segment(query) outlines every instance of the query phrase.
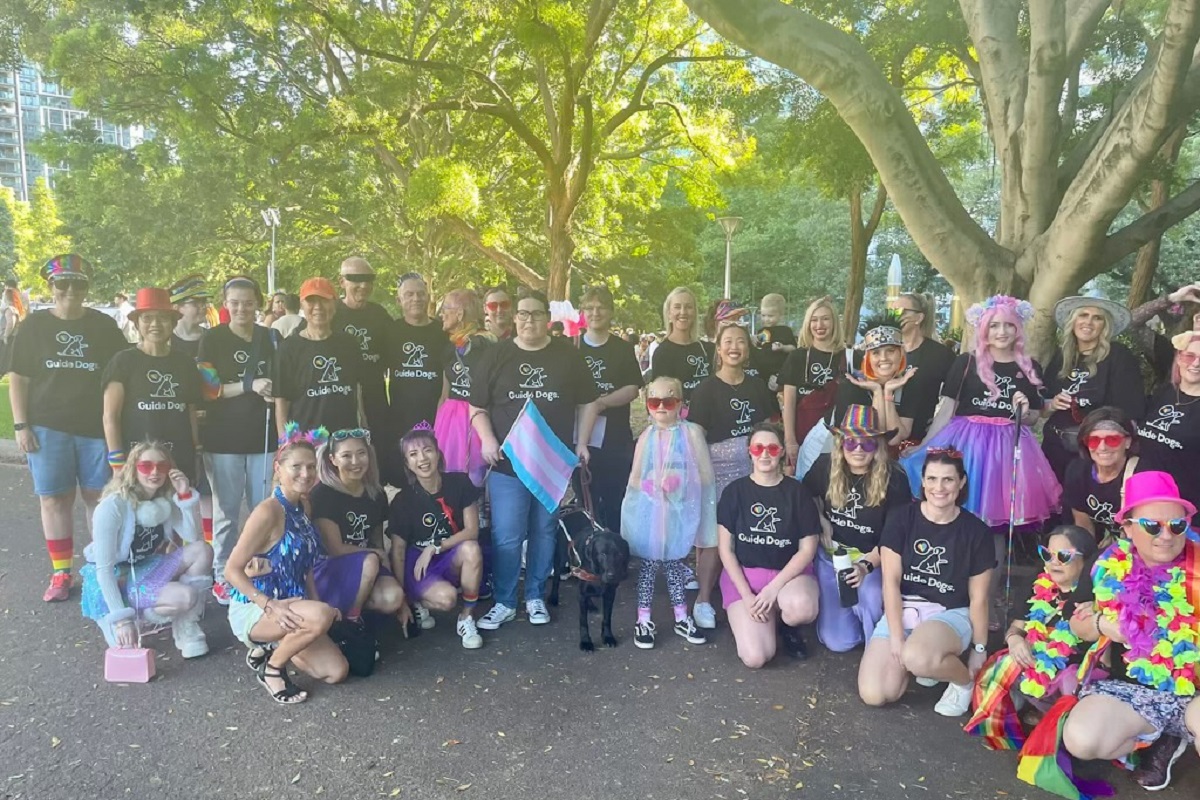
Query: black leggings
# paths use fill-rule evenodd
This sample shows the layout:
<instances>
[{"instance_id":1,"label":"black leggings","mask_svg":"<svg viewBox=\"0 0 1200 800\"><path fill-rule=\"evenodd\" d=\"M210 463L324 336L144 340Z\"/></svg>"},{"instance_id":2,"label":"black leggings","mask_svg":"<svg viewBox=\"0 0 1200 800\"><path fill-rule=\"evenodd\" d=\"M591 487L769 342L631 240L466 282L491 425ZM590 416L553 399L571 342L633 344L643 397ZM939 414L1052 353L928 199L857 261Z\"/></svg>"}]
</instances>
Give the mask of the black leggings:
<instances>
[{"instance_id":1,"label":"black leggings","mask_svg":"<svg viewBox=\"0 0 1200 800\"><path fill-rule=\"evenodd\" d=\"M669 596L673 607L686 604L685 587L688 579L686 566L682 560L648 560L643 560L637 587L639 608L651 608L657 574L660 569L665 570Z\"/></svg>"}]
</instances>

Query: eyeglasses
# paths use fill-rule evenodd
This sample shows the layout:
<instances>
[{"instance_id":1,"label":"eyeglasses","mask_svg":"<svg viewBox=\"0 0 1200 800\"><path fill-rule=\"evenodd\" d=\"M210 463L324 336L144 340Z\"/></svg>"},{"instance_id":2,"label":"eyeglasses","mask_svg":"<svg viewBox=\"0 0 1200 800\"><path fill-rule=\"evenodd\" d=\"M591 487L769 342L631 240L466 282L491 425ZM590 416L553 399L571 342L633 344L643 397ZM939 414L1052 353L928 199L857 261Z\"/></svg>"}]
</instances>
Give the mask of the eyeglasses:
<instances>
[{"instance_id":1,"label":"eyeglasses","mask_svg":"<svg viewBox=\"0 0 1200 800\"><path fill-rule=\"evenodd\" d=\"M490 301L485 303L486 310L493 313L502 310L509 310L512 306L511 301Z\"/></svg>"},{"instance_id":2,"label":"eyeglasses","mask_svg":"<svg viewBox=\"0 0 1200 800\"><path fill-rule=\"evenodd\" d=\"M341 442L350 439L359 439L363 440L369 445L371 441L371 434L369 430L361 428L345 429L336 431L332 433L330 438L335 442Z\"/></svg>"},{"instance_id":3,"label":"eyeglasses","mask_svg":"<svg viewBox=\"0 0 1200 800\"><path fill-rule=\"evenodd\" d=\"M1184 366L1190 366L1200 360L1200 354L1188 351L1180 351L1177 355L1180 364Z\"/></svg>"},{"instance_id":4,"label":"eyeglasses","mask_svg":"<svg viewBox=\"0 0 1200 800\"><path fill-rule=\"evenodd\" d=\"M136 464L137 471L143 475L159 474L168 472L170 465L170 461L157 461L156 460L139 460Z\"/></svg>"},{"instance_id":5,"label":"eyeglasses","mask_svg":"<svg viewBox=\"0 0 1200 800\"><path fill-rule=\"evenodd\" d=\"M750 455L754 457L760 457L765 453L771 458L779 457L783 451L783 447L777 443L765 444L750 444L749 449Z\"/></svg>"},{"instance_id":6,"label":"eyeglasses","mask_svg":"<svg viewBox=\"0 0 1200 800\"><path fill-rule=\"evenodd\" d=\"M1039 545L1037 549L1039 556L1046 565L1054 561L1064 565L1080 555L1079 551L1073 550L1063 550L1051 551L1046 546Z\"/></svg>"},{"instance_id":7,"label":"eyeglasses","mask_svg":"<svg viewBox=\"0 0 1200 800\"><path fill-rule=\"evenodd\" d=\"M947 447L943 448L931 448L927 450L927 456L944 456L952 460L960 461L964 458L962 452L952 447Z\"/></svg>"},{"instance_id":8,"label":"eyeglasses","mask_svg":"<svg viewBox=\"0 0 1200 800\"><path fill-rule=\"evenodd\" d=\"M1111 449L1115 449L1121 447L1127 437L1123 434L1110 433L1108 434L1099 434L1093 433L1088 436L1086 440L1086 444L1089 450L1097 450L1102 444Z\"/></svg>"},{"instance_id":9,"label":"eyeglasses","mask_svg":"<svg viewBox=\"0 0 1200 800\"><path fill-rule=\"evenodd\" d=\"M1173 535L1178 536L1183 534L1189 529L1189 521L1186 517L1167 520L1160 520L1141 518L1127 520L1142 527L1145 532L1154 538L1160 535L1165 527Z\"/></svg>"},{"instance_id":10,"label":"eyeglasses","mask_svg":"<svg viewBox=\"0 0 1200 800\"><path fill-rule=\"evenodd\" d=\"M63 291L86 291L89 286L88 281L79 279L62 279L55 280L53 284L54 288Z\"/></svg>"},{"instance_id":11,"label":"eyeglasses","mask_svg":"<svg viewBox=\"0 0 1200 800\"><path fill-rule=\"evenodd\" d=\"M646 402L647 408L651 411L655 411L661 408L668 411L674 411L680 404L680 399L675 397L657 398L659 397L649 397Z\"/></svg>"},{"instance_id":12,"label":"eyeglasses","mask_svg":"<svg viewBox=\"0 0 1200 800\"><path fill-rule=\"evenodd\" d=\"M518 310L515 314L515 318L519 321L526 322L531 320L535 320L548 318L549 315L547 311L541 310L534 311L522 310Z\"/></svg>"},{"instance_id":13,"label":"eyeglasses","mask_svg":"<svg viewBox=\"0 0 1200 800\"><path fill-rule=\"evenodd\" d=\"M864 439L846 438L843 442L843 450L847 452L853 452L859 450L868 453L874 453L878 448L878 442L873 439Z\"/></svg>"}]
</instances>

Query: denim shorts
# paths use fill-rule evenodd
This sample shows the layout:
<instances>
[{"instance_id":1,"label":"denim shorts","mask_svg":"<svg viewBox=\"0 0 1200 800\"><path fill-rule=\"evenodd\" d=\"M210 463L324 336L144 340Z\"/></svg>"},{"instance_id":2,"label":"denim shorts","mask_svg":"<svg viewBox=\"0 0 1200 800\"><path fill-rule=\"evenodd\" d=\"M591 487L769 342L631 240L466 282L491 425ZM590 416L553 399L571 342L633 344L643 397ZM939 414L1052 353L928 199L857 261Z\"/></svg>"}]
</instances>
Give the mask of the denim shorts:
<instances>
[{"instance_id":1,"label":"denim shorts","mask_svg":"<svg viewBox=\"0 0 1200 800\"><path fill-rule=\"evenodd\" d=\"M963 651L972 644L973 631L968 608L959 608L946 610L928 617L922 622L937 621L950 627L959 637ZM885 638L891 638L886 613L878 622L872 635L872 639ZM906 629L904 634L908 635L912 633L912 629Z\"/></svg>"},{"instance_id":2,"label":"denim shorts","mask_svg":"<svg viewBox=\"0 0 1200 800\"><path fill-rule=\"evenodd\" d=\"M32 476L35 494L40 497L47 497L63 495L75 490L77 486L86 490L101 491L111 478L112 471L107 462L107 447L104 439L79 436L40 426L30 427L38 442L38 450L27 454L27 460Z\"/></svg>"}]
</instances>

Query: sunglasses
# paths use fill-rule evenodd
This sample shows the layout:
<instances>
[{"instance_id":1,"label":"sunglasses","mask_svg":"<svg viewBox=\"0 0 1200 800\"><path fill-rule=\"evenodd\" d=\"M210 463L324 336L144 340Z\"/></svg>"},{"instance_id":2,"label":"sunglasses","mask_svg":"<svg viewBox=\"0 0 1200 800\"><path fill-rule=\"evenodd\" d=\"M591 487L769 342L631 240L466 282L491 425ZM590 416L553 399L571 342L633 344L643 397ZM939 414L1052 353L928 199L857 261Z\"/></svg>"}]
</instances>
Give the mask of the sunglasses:
<instances>
[{"instance_id":1,"label":"sunglasses","mask_svg":"<svg viewBox=\"0 0 1200 800\"><path fill-rule=\"evenodd\" d=\"M1200 360L1200 354L1187 351L1182 351L1177 354L1177 356L1179 363L1184 366L1190 366Z\"/></svg>"},{"instance_id":2,"label":"sunglasses","mask_svg":"<svg viewBox=\"0 0 1200 800\"><path fill-rule=\"evenodd\" d=\"M376 278L374 274L344 274L340 276L347 281L354 283L369 283L374 282Z\"/></svg>"},{"instance_id":3,"label":"sunglasses","mask_svg":"<svg viewBox=\"0 0 1200 800\"><path fill-rule=\"evenodd\" d=\"M1143 530L1153 538L1159 536L1165 528L1173 535L1178 536L1183 534L1189 529L1189 521L1186 517L1167 520L1160 520L1141 518L1127 520L1141 526Z\"/></svg>"},{"instance_id":4,"label":"sunglasses","mask_svg":"<svg viewBox=\"0 0 1200 800\"><path fill-rule=\"evenodd\" d=\"M927 450L927 456L938 455L947 457L953 460L960 461L964 458L962 452L952 447L946 447L944 448L931 448Z\"/></svg>"},{"instance_id":5,"label":"sunglasses","mask_svg":"<svg viewBox=\"0 0 1200 800\"><path fill-rule=\"evenodd\" d=\"M1062 550L1052 551L1043 545L1038 545L1037 550L1042 561L1046 564L1056 561L1061 564L1066 564L1081 554L1075 550Z\"/></svg>"},{"instance_id":6,"label":"sunglasses","mask_svg":"<svg viewBox=\"0 0 1200 800\"><path fill-rule=\"evenodd\" d=\"M868 453L874 453L878 448L878 443L873 439L860 439L848 438L843 441L843 450L847 452L853 452L859 450Z\"/></svg>"},{"instance_id":7,"label":"sunglasses","mask_svg":"<svg viewBox=\"0 0 1200 800\"><path fill-rule=\"evenodd\" d=\"M66 291L86 291L89 287L89 281L81 279L60 279L54 281L53 285L55 289Z\"/></svg>"},{"instance_id":8,"label":"sunglasses","mask_svg":"<svg viewBox=\"0 0 1200 800\"><path fill-rule=\"evenodd\" d=\"M1106 434L1097 434L1093 433L1088 436L1086 440L1086 444L1089 450L1097 450L1102 444L1111 449L1115 449L1121 446L1125 440L1125 435L1112 433Z\"/></svg>"},{"instance_id":9,"label":"sunglasses","mask_svg":"<svg viewBox=\"0 0 1200 800\"><path fill-rule=\"evenodd\" d=\"M754 457L760 457L765 453L771 458L779 457L783 451L783 447L777 443L765 444L750 444L749 451L750 455Z\"/></svg>"},{"instance_id":10,"label":"sunglasses","mask_svg":"<svg viewBox=\"0 0 1200 800\"><path fill-rule=\"evenodd\" d=\"M661 408L668 411L672 411L679 407L681 402L679 398L673 397L660 398L656 397L649 397L646 402L647 408L651 411L656 411Z\"/></svg>"},{"instance_id":11,"label":"sunglasses","mask_svg":"<svg viewBox=\"0 0 1200 800\"><path fill-rule=\"evenodd\" d=\"M486 310L493 313L502 310L509 310L512 305L511 301L488 301L485 305Z\"/></svg>"},{"instance_id":12,"label":"sunglasses","mask_svg":"<svg viewBox=\"0 0 1200 800\"><path fill-rule=\"evenodd\" d=\"M166 461L145 460L141 460L136 463L137 470L141 475L146 475L168 473L170 466L170 462Z\"/></svg>"},{"instance_id":13,"label":"sunglasses","mask_svg":"<svg viewBox=\"0 0 1200 800\"><path fill-rule=\"evenodd\" d=\"M350 439L359 439L363 440L369 445L371 441L371 434L369 430L361 428L347 429L339 430L331 434L331 439L335 442L341 442Z\"/></svg>"}]
</instances>

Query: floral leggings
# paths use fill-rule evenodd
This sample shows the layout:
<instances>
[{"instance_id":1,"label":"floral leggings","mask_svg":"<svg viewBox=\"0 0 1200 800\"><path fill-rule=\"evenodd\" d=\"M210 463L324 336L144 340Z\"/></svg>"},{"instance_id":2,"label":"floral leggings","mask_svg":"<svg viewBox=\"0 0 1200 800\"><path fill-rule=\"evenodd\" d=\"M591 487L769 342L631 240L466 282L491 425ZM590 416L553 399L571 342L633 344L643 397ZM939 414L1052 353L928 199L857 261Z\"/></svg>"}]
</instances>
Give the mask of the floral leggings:
<instances>
[{"instance_id":1,"label":"floral leggings","mask_svg":"<svg viewBox=\"0 0 1200 800\"><path fill-rule=\"evenodd\" d=\"M674 607L686 604L685 587L688 579L686 567L683 560L655 560L643 559L637 586L639 608L651 608L657 574L661 568L665 572L670 600Z\"/></svg>"}]
</instances>

